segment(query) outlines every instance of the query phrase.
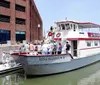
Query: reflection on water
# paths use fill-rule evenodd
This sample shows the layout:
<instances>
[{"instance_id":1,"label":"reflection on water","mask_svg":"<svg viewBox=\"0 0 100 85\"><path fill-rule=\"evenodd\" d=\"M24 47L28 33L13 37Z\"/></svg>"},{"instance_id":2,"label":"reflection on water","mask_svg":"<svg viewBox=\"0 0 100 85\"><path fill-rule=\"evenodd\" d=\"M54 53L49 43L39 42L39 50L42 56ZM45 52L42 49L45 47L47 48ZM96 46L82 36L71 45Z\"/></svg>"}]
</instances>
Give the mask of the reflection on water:
<instances>
[{"instance_id":1,"label":"reflection on water","mask_svg":"<svg viewBox=\"0 0 100 85\"><path fill-rule=\"evenodd\" d=\"M18 72L17 74L16 72L13 74L14 73L10 74L6 75L8 74L4 75L2 75L0 79L0 85L23 85L25 78L26 78L25 75ZM22 70L21 71L22 73Z\"/></svg>"},{"instance_id":2,"label":"reflection on water","mask_svg":"<svg viewBox=\"0 0 100 85\"><path fill-rule=\"evenodd\" d=\"M100 83L100 71L97 71L97 72L93 74L88 76L89 77L84 78L78 82L78 85L99 85Z\"/></svg>"},{"instance_id":3,"label":"reflection on water","mask_svg":"<svg viewBox=\"0 0 100 85\"><path fill-rule=\"evenodd\" d=\"M38 77L26 78L26 75L21 71L9 74L8 74L1 76L0 81L0 85L100 85L100 62L94 64L80 69L66 73L59 74L55 75L46 76Z\"/></svg>"}]
</instances>

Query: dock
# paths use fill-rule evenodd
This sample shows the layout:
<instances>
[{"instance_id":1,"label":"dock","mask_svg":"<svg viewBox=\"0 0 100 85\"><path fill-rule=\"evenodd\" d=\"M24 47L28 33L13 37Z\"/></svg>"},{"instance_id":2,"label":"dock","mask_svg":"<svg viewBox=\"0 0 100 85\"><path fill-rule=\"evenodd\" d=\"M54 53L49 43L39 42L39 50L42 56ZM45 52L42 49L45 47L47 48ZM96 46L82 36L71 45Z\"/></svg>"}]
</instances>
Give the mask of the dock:
<instances>
[{"instance_id":1,"label":"dock","mask_svg":"<svg viewBox=\"0 0 100 85\"><path fill-rule=\"evenodd\" d=\"M11 67L6 64L1 64L0 67L0 74L8 73L14 71L22 69L22 65L18 65Z\"/></svg>"},{"instance_id":2,"label":"dock","mask_svg":"<svg viewBox=\"0 0 100 85\"><path fill-rule=\"evenodd\" d=\"M0 74L8 73L14 71L22 69L22 65L20 63L16 63L14 59L13 59L9 53L10 49L10 48L13 48L11 47L7 46L3 46L1 47L0 48L1 48L0 51ZM16 48L16 46L13 47L14 48ZM11 49L11 50L12 50L13 49Z\"/></svg>"}]
</instances>

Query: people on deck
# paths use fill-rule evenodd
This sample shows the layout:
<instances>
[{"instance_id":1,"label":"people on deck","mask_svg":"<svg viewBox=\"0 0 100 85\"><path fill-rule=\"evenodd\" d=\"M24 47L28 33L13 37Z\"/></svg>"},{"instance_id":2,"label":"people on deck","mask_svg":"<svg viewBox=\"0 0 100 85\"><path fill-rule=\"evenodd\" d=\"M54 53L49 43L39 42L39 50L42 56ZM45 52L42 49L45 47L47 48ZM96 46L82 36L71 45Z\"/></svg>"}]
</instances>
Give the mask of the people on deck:
<instances>
[{"instance_id":1,"label":"people on deck","mask_svg":"<svg viewBox=\"0 0 100 85\"><path fill-rule=\"evenodd\" d=\"M58 45L58 51L57 49L59 55L60 54L62 53L62 44L60 42Z\"/></svg>"},{"instance_id":2,"label":"people on deck","mask_svg":"<svg viewBox=\"0 0 100 85\"><path fill-rule=\"evenodd\" d=\"M31 42L29 45L29 49L31 52L34 51L34 46Z\"/></svg>"},{"instance_id":3,"label":"people on deck","mask_svg":"<svg viewBox=\"0 0 100 85\"><path fill-rule=\"evenodd\" d=\"M67 51L69 51L71 46L70 45L67 41L65 44L61 44L61 42L58 43L54 42L49 42L47 43L43 43L39 44L38 42L38 44L34 44L30 43L29 44L27 43L21 46L20 50L24 52L29 52L29 51L34 54L40 54L38 55L42 54L44 55L47 54L45 55L56 54L64 54L69 52Z\"/></svg>"},{"instance_id":4,"label":"people on deck","mask_svg":"<svg viewBox=\"0 0 100 85\"><path fill-rule=\"evenodd\" d=\"M24 43L24 47L26 52L29 51L29 43L27 41L25 45Z\"/></svg>"},{"instance_id":5,"label":"people on deck","mask_svg":"<svg viewBox=\"0 0 100 85\"><path fill-rule=\"evenodd\" d=\"M52 54L53 47L53 43L49 43L49 47L48 45L49 50L49 54Z\"/></svg>"},{"instance_id":6,"label":"people on deck","mask_svg":"<svg viewBox=\"0 0 100 85\"><path fill-rule=\"evenodd\" d=\"M65 41L62 45L62 53L60 54L66 54L66 45Z\"/></svg>"},{"instance_id":7,"label":"people on deck","mask_svg":"<svg viewBox=\"0 0 100 85\"><path fill-rule=\"evenodd\" d=\"M57 45L54 41L53 49L52 50L52 54L57 54Z\"/></svg>"},{"instance_id":8,"label":"people on deck","mask_svg":"<svg viewBox=\"0 0 100 85\"><path fill-rule=\"evenodd\" d=\"M20 52L25 52L25 46L23 45L19 48Z\"/></svg>"},{"instance_id":9,"label":"people on deck","mask_svg":"<svg viewBox=\"0 0 100 85\"><path fill-rule=\"evenodd\" d=\"M38 54L42 54L42 44L39 44L38 47Z\"/></svg>"},{"instance_id":10,"label":"people on deck","mask_svg":"<svg viewBox=\"0 0 100 85\"><path fill-rule=\"evenodd\" d=\"M47 54L50 54L50 47L48 45L47 50Z\"/></svg>"},{"instance_id":11,"label":"people on deck","mask_svg":"<svg viewBox=\"0 0 100 85\"><path fill-rule=\"evenodd\" d=\"M34 51L38 51L38 46L36 45L34 49Z\"/></svg>"},{"instance_id":12,"label":"people on deck","mask_svg":"<svg viewBox=\"0 0 100 85\"><path fill-rule=\"evenodd\" d=\"M48 44L43 44L42 48L42 52L43 56L45 54L47 54L48 50Z\"/></svg>"}]
</instances>

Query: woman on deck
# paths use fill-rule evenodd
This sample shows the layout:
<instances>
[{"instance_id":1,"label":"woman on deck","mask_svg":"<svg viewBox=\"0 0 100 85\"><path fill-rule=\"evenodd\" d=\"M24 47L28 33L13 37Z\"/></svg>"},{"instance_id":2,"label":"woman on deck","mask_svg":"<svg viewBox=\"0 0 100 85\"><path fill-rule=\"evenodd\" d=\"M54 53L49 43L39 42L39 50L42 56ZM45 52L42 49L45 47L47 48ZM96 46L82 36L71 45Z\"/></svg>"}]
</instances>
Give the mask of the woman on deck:
<instances>
[{"instance_id":1,"label":"woman on deck","mask_svg":"<svg viewBox=\"0 0 100 85\"><path fill-rule=\"evenodd\" d=\"M61 54L62 50L62 45L63 44L59 43L58 48L58 54Z\"/></svg>"}]
</instances>

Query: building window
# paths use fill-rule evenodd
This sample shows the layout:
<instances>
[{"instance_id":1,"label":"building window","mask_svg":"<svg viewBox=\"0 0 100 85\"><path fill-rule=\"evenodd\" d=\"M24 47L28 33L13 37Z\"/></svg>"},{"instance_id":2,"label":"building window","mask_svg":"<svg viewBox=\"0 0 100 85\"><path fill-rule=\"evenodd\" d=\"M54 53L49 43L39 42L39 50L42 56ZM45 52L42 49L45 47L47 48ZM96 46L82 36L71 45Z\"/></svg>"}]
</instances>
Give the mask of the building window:
<instances>
[{"instance_id":1,"label":"building window","mask_svg":"<svg viewBox=\"0 0 100 85\"><path fill-rule=\"evenodd\" d=\"M3 0L0 0L0 6L7 7L5 8L10 8L10 2L7 2Z\"/></svg>"},{"instance_id":2,"label":"building window","mask_svg":"<svg viewBox=\"0 0 100 85\"><path fill-rule=\"evenodd\" d=\"M15 9L19 11L25 12L25 7L24 6L17 5L16 4Z\"/></svg>"},{"instance_id":3,"label":"building window","mask_svg":"<svg viewBox=\"0 0 100 85\"><path fill-rule=\"evenodd\" d=\"M10 23L10 16L0 15L0 22L6 22Z\"/></svg>"},{"instance_id":4,"label":"building window","mask_svg":"<svg viewBox=\"0 0 100 85\"><path fill-rule=\"evenodd\" d=\"M17 18L16 19L16 24L20 24L25 25L25 19Z\"/></svg>"},{"instance_id":5,"label":"building window","mask_svg":"<svg viewBox=\"0 0 100 85\"><path fill-rule=\"evenodd\" d=\"M26 40L26 33L23 31L16 31L16 41L21 42L24 40Z\"/></svg>"},{"instance_id":6,"label":"building window","mask_svg":"<svg viewBox=\"0 0 100 85\"><path fill-rule=\"evenodd\" d=\"M7 43L8 39L9 41L11 36L10 35L10 31L6 30L0 30L0 43L3 44Z\"/></svg>"}]
</instances>

